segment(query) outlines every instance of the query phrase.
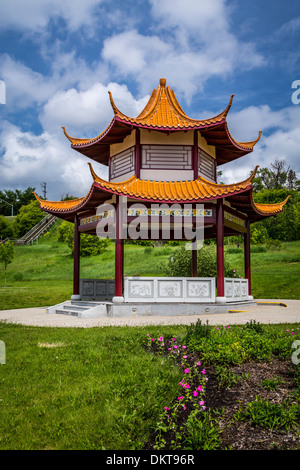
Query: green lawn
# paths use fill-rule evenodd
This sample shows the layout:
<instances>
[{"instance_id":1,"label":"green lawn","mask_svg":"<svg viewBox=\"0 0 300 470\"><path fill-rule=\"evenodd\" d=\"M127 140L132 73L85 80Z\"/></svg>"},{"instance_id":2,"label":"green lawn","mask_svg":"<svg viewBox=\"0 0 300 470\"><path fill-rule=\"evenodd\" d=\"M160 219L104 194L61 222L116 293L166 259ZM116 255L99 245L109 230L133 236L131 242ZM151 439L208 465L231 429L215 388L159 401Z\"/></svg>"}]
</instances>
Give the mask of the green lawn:
<instances>
[{"instance_id":1,"label":"green lawn","mask_svg":"<svg viewBox=\"0 0 300 470\"><path fill-rule=\"evenodd\" d=\"M169 360L149 354L143 348L147 333L158 334L157 328L126 328L112 327L84 329L78 328L55 328L19 326L0 323L0 338L6 345L6 364L0 364L0 412L1 416L0 449L26 450L35 449L54 449L58 450L73 449L140 449L146 441L160 411L174 398L181 375L179 368ZM180 327L173 327L169 334L174 334L180 331Z\"/></svg>"},{"instance_id":2,"label":"green lawn","mask_svg":"<svg viewBox=\"0 0 300 470\"><path fill-rule=\"evenodd\" d=\"M7 274L7 288L0 287L0 309L24 308L34 306L44 306L53 305L68 299L72 293L73 264L69 249L65 244L54 240L49 236L39 240L39 245L15 246L16 254L14 260L8 267ZM264 253L252 253L251 257L252 271L252 290L255 298L268 298L295 299L299 298L300 286L300 241L284 243L279 251L268 250ZM143 246L125 244L124 271L126 276L138 275L143 276L161 276L165 275L163 267L176 247L168 246L156 247L152 250ZM114 278L114 246L113 241L107 251L99 256L81 257L81 278ZM230 266L243 276L244 264L242 249L240 254L225 254ZM4 286L4 267L0 265L0 286Z\"/></svg>"}]
</instances>

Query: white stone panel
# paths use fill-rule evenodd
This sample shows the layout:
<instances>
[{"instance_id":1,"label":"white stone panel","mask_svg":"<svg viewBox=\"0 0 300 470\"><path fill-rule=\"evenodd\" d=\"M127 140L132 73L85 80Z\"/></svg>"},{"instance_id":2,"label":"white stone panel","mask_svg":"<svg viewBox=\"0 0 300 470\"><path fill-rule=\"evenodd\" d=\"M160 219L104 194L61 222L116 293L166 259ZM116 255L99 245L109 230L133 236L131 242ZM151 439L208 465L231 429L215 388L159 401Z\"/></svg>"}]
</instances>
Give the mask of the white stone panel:
<instances>
[{"instance_id":1,"label":"white stone panel","mask_svg":"<svg viewBox=\"0 0 300 470\"><path fill-rule=\"evenodd\" d=\"M188 303L203 302L215 302L215 278L186 278L158 277L154 278L150 277L145 278L133 277L126 277L124 280L125 302L167 302L184 302Z\"/></svg>"}]
</instances>

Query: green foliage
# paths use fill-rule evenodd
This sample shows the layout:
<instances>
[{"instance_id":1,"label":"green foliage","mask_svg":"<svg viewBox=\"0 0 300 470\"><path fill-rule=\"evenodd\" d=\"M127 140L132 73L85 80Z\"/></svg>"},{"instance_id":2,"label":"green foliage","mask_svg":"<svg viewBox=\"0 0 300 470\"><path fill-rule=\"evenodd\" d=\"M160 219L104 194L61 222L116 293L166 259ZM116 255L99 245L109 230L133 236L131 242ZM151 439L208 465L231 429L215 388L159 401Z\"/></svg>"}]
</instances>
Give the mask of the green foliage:
<instances>
[{"instance_id":1,"label":"green foliage","mask_svg":"<svg viewBox=\"0 0 300 470\"><path fill-rule=\"evenodd\" d=\"M274 239L269 239L266 244L268 250L278 251L282 248L282 244L280 240Z\"/></svg>"},{"instance_id":2,"label":"green foliage","mask_svg":"<svg viewBox=\"0 0 300 470\"><path fill-rule=\"evenodd\" d=\"M17 230L18 236L21 237L27 233L32 228L41 220L45 217L45 213L40 210L39 206L39 202L36 200L32 200L30 203L21 207L18 214L16 218Z\"/></svg>"},{"instance_id":3,"label":"green foliage","mask_svg":"<svg viewBox=\"0 0 300 470\"><path fill-rule=\"evenodd\" d=\"M201 335L201 329L191 325L187 330L184 340L189 348L200 353L203 360L207 365L213 364L217 366L239 365L250 360L270 360L272 356L277 356L283 358L291 356L291 345L295 338L293 332L280 330L272 326L266 327L254 321L251 321L242 327L214 327L207 325L206 328L210 330L205 334ZM200 334L196 333L200 330Z\"/></svg>"},{"instance_id":4,"label":"green foliage","mask_svg":"<svg viewBox=\"0 0 300 470\"><path fill-rule=\"evenodd\" d=\"M84 234L81 234L80 239L80 255L84 257L86 256L97 255L102 253L106 250L110 243L110 239L104 238L106 239L99 238L96 236ZM58 241L66 242L73 255L74 249L74 224L64 221L58 228Z\"/></svg>"},{"instance_id":5,"label":"green foliage","mask_svg":"<svg viewBox=\"0 0 300 470\"><path fill-rule=\"evenodd\" d=\"M15 238L15 226L14 222L7 217L0 215L0 239L4 240L7 238Z\"/></svg>"},{"instance_id":6,"label":"green foliage","mask_svg":"<svg viewBox=\"0 0 300 470\"><path fill-rule=\"evenodd\" d=\"M184 435L182 448L186 450L217 450L221 449L221 432L217 418L213 414L213 412L208 411L204 413L199 410L193 410L188 417L187 420L182 427L183 435Z\"/></svg>"},{"instance_id":7,"label":"green foliage","mask_svg":"<svg viewBox=\"0 0 300 470\"><path fill-rule=\"evenodd\" d=\"M283 381L280 377L276 377L276 376L270 379L261 380L261 385L264 389L272 391L277 391L279 385L284 383L284 379Z\"/></svg>"},{"instance_id":8,"label":"green foliage","mask_svg":"<svg viewBox=\"0 0 300 470\"><path fill-rule=\"evenodd\" d=\"M255 194L254 198L256 203L272 204L284 201L289 194L290 198L284 207L283 212L271 217L269 217L258 223L254 224L251 228L251 234L253 231L253 238L251 241L254 243L264 243L269 238L274 239L278 239L282 241L287 241L298 240L300 237L300 196L297 190L280 189L265 189Z\"/></svg>"},{"instance_id":9,"label":"green foliage","mask_svg":"<svg viewBox=\"0 0 300 470\"><path fill-rule=\"evenodd\" d=\"M18 189L14 190L8 190L0 191L0 203L0 214L6 216L10 216L12 213L12 207L8 204L13 204L13 215L17 215L21 207L30 203L30 201L35 200L35 195L34 197L33 191L36 189L32 187L29 187L23 191Z\"/></svg>"},{"instance_id":10,"label":"green foliage","mask_svg":"<svg viewBox=\"0 0 300 470\"><path fill-rule=\"evenodd\" d=\"M265 243L267 241L268 237L268 233L267 229L264 225L263 222L260 222L250 225L250 240L252 245L256 245Z\"/></svg>"},{"instance_id":11,"label":"green foliage","mask_svg":"<svg viewBox=\"0 0 300 470\"><path fill-rule=\"evenodd\" d=\"M7 241L6 243L0 243L0 262L4 264L5 272L5 278L4 287L6 287L6 272L8 264L12 263L14 256L14 244L11 242Z\"/></svg>"},{"instance_id":12,"label":"green foliage","mask_svg":"<svg viewBox=\"0 0 300 470\"><path fill-rule=\"evenodd\" d=\"M165 266L165 271L167 275L175 277L190 277L192 273L192 251L185 248L185 246L179 246L170 257L168 262ZM216 277L217 273L216 247L212 245L207 245L197 251L197 261L198 277ZM226 277L232 277L232 269L230 269L229 264L225 258L224 263L224 271Z\"/></svg>"},{"instance_id":13,"label":"green foliage","mask_svg":"<svg viewBox=\"0 0 300 470\"><path fill-rule=\"evenodd\" d=\"M269 429L275 429L283 428L287 430L291 428L294 428L298 425L300 417L300 403L295 404L286 399L283 403L273 403L269 401L264 401L261 397L256 397L256 400L251 402L246 406L241 406L234 416L234 419L238 421L248 421L252 424L260 426Z\"/></svg>"}]
</instances>

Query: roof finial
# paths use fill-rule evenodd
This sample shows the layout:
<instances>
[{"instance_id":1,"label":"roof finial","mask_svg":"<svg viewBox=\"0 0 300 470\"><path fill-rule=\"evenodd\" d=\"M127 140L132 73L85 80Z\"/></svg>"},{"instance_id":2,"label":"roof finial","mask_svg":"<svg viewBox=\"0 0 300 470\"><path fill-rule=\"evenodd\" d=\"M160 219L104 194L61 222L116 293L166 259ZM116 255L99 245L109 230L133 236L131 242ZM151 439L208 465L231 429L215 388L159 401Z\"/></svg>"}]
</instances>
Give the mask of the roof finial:
<instances>
[{"instance_id":1,"label":"roof finial","mask_svg":"<svg viewBox=\"0 0 300 470\"><path fill-rule=\"evenodd\" d=\"M166 79L165 78L161 78L160 81L160 85L161 87L165 87L166 85Z\"/></svg>"}]
</instances>

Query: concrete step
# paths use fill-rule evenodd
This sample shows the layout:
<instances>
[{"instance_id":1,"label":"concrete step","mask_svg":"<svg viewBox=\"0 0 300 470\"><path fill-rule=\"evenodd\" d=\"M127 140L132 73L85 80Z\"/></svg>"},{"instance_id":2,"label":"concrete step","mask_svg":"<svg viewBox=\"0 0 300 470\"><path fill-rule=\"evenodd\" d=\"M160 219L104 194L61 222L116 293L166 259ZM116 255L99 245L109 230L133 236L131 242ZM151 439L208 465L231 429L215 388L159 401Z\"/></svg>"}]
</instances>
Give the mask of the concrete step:
<instances>
[{"instance_id":1,"label":"concrete step","mask_svg":"<svg viewBox=\"0 0 300 470\"><path fill-rule=\"evenodd\" d=\"M74 316L78 316L78 311L76 311L68 309L62 308L64 309L57 309L56 312L57 314L61 314Z\"/></svg>"}]
</instances>

